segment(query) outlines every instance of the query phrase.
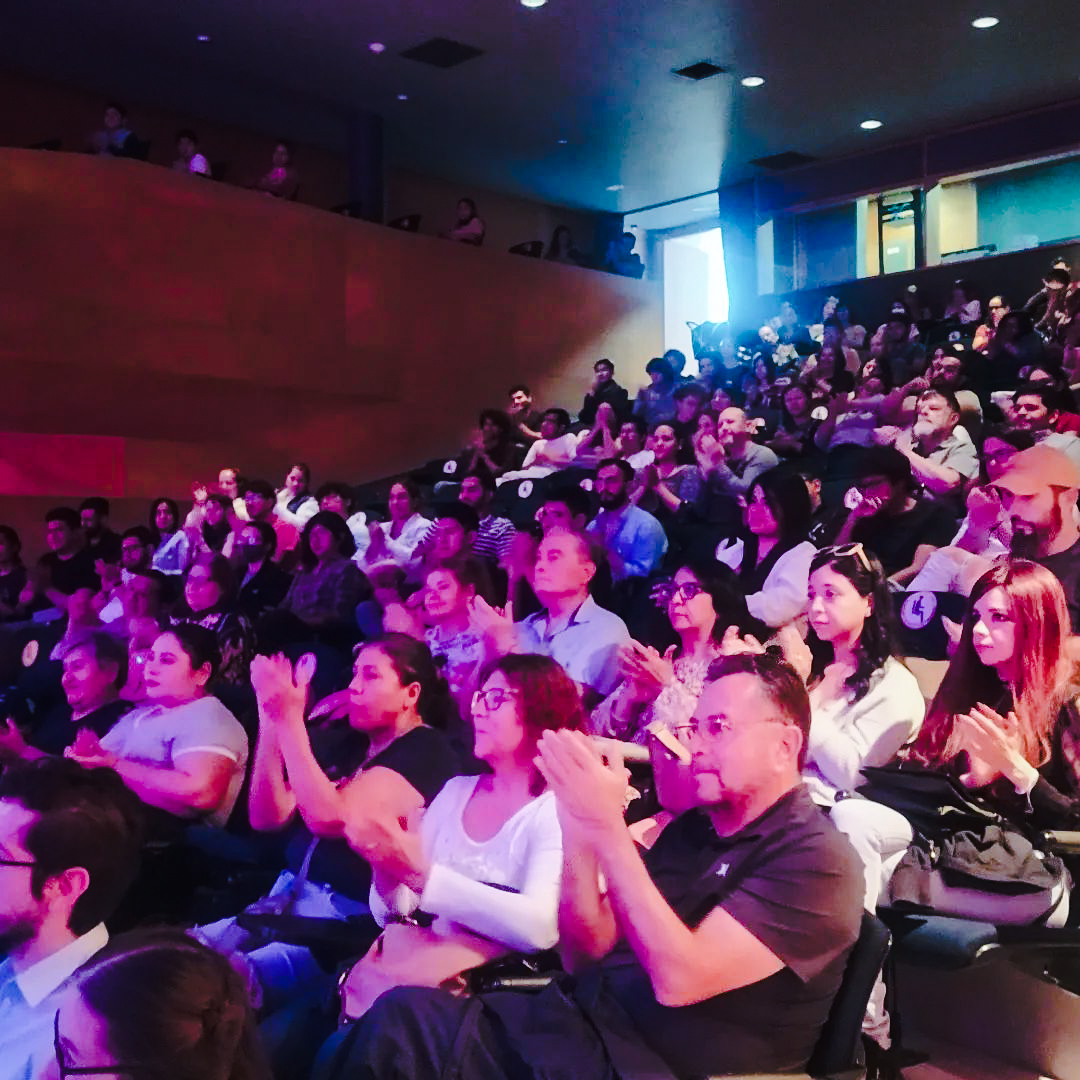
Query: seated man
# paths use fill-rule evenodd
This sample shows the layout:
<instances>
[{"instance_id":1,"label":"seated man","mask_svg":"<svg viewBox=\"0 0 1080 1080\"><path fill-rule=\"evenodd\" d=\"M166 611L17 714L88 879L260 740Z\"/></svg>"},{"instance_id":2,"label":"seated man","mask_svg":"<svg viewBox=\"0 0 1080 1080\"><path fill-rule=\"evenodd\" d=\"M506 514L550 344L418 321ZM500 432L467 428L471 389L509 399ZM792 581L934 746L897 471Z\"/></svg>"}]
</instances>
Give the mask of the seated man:
<instances>
[{"instance_id":1,"label":"seated man","mask_svg":"<svg viewBox=\"0 0 1080 1080\"><path fill-rule=\"evenodd\" d=\"M759 475L780 463L774 451L751 440L756 427L745 411L735 406L722 410L718 418L716 439L707 435L699 438L695 446L699 466L710 490L726 495L746 495Z\"/></svg>"},{"instance_id":2,"label":"seated man","mask_svg":"<svg viewBox=\"0 0 1080 1080\"><path fill-rule=\"evenodd\" d=\"M696 383L690 382L677 386L673 395L676 407L676 415L672 425L677 437L684 445L689 446L698 428L698 419L711 397L708 390ZM692 456L686 463L692 462Z\"/></svg>"},{"instance_id":3,"label":"seated man","mask_svg":"<svg viewBox=\"0 0 1080 1080\"><path fill-rule=\"evenodd\" d=\"M736 656L715 661L693 717L693 770L700 805L675 819L643 858L623 821L625 771L603 762L598 748L579 732L545 732L537 763L556 799L564 844L559 927L561 953L569 973L539 994L489 993L473 1003L440 990L398 989L383 996L363 1020L344 1075L361 1079L438 1078L453 1056L460 1075L518 1080L559 1075L605 1080L617 1077L663 1078L793 1070L805 1066L825 1022L860 927L863 896L862 873L853 850L811 800L800 775L810 724L809 698L800 678L786 663L769 656ZM461 1022L470 1009L474 1035L463 1043Z\"/></svg>"},{"instance_id":4,"label":"seated man","mask_svg":"<svg viewBox=\"0 0 1080 1080\"><path fill-rule=\"evenodd\" d=\"M330 511L338 514L345 520L357 548L356 554L362 558L370 542L370 533L367 526L367 514L363 511L353 511L353 495L348 485L337 481L329 481L321 485L316 491L314 496L320 511Z\"/></svg>"},{"instance_id":5,"label":"seated man","mask_svg":"<svg viewBox=\"0 0 1080 1080\"><path fill-rule=\"evenodd\" d=\"M633 232L624 232L619 238L611 241L608 246L604 267L606 271L623 276L639 278L643 277L645 268L640 256L633 251L636 244L636 238Z\"/></svg>"},{"instance_id":6,"label":"seated man","mask_svg":"<svg viewBox=\"0 0 1080 1080\"><path fill-rule=\"evenodd\" d=\"M521 469L504 473L496 482L500 485L509 481L532 478L543 478L571 464L577 451L577 437L569 431L570 419L566 410L559 408L545 410L540 426L540 438L531 444Z\"/></svg>"},{"instance_id":7,"label":"seated man","mask_svg":"<svg viewBox=\"0 0 1080 1080\"><path fill-rule=\"evenodd\" d=\"M810 539L820 547L832 544L841 546L860 541L879 558L887 576L902 584L909 580L933 550L948 545L956 530L956 516L940 504L918 497L910 461L894 447L876 446L862 451L855 470L856 482L843 507L832 514L811 531Z\"/></svg>"},{"instance_id":8,"label":"seated man","mask_svg":"<svg viewBox=\"0 0 1080 1080\"><path fill-rule=\"evenodd\" d=\"M300 531L297 526L275 512L277 496L271 484L263 480L252 480L246 484L244 498L245 507L248 520L266 522L273 528L277 539L275 561L290 569L296 563L296 552L300 537ZM232 554L227 548L225 554Z\"/></svg>"},{"instance_id":9,"label":"seated man","mask_svg":"<svg viewBox=\"0 0 1080 1080\"><path fill-rule=\"evenodd\" d=\"M206 176L212 173L207 159L199 150L199 140L197 134L191 128L184 128L177 132L176 141L177 156L172 165L173 170L177 171Z\"/></svg>"},{"instance_id":10,"label":"seated man","mask_svg":"<svg viewBox=\"0 0 1080 1080\"><path fill-rule=\"evenodd\" d=\"M83 500L79 507L80 522L86 541L86 549L95 561L97 572L102 573L98 562L114 565L120 562L121 550L121 537L109 528L110 505L108 500L102 497L91 497Z\"/></svg>"},{"instance_id":11,"label":"seated man","mask_svg":"<svg viewBox=\"0 0 1080 1080\"><path fill-rule=\"evenodd\" d=\"M651 448L647 448L648 426L643 417L633 415L621 424L618 442L619 457L628 462L635 472L654 462L655 456Z\"/></svg>"},{"instance_id":12,"label":"seated man","mask_svg":"<svg viewBox=\"0 0 1080 1080\"><path fill-rule=\"evenodd\" d=\"M265 613L281 604L289 590L292 577L274 562L278 534L268 521L255 521L244 524L239 531L235 548L237 560L242 569L234 607L237 613L253 621Z\"/></svg>"},{"instance_id":13,"label":"seated man","mask_svg":"<svg viewBox=\"0 0 1080 1080\"><path fill-rule=\"evenodd\" d=\"M458 498L460 503L472 509L478 517L478 525L471 547L472 553L493 566L507 554L516 530L514 524L507 518L496 516L490 511L496 490L495 478L488 470L481 468L468 473L462 480Z\"/></svg>"},{"instance_id":14,"label":"seated man","mask_svg":"<svg viewBox=\"0 0 1080 1080\"><path fill-rule=\"evenodd\" d=\"M1030 432L1038 443L1061 451L1080 466L1080 439L1073 435L1056 433L1055 425L1059 415L1055 400L1055 393L1051 388L1036 384L1027 384L1017 388L1012 398L1011 425L1014 430Z\"/></svg>"},{"instance_id":15,"label":"seated man","mask_svg":"<svg viewBox=\"0 0 1080 1080\"><path fill-rule=\"evenodd\" d=\"M80 589L93 588L95 593L100 590L101 583L95 571L93 556L87 549L78 512L68 507L58 507L46 513L46 545L50 550L39 558L33 578L20 597L21 603L30 604L37 600L39 606L47 604L63 611L67 610L69 598Z\"/></svg>"},{"instance_id":16,"label":"seated man","mask_svg":"<svg viewBox=\"0 0 1080 1080\"><path fill-rule=\"evenodd\" d=\"M631 641L623 619L598 605L589 592L598 569L586 536L555 528L543 537L537 550L532 587L544 609L516 624L478 599L473 610L473 627L484 635L489 657L494 658L513 652L545 654L556 660L581 687L584 704L588 710L613 691L620 678L617 657L619 647Z\"/></svg>"},{"instance_id":17,"label":"seated man","mask_svg":"<svg viewBox=\"0 0 1080 1080\"><path fill-rule=\"evenodd\" d=\"M978 476L979 466L977 451L967 431L959 425L961 416L960 405L951 391L931 388L919 395L914 422L910 429L901 430L891 427L883 427L875 430L874 439L878 445L893 446L908 459L915 480L927 497L940 502L955 513L959 512L965 483Z\"/></svg>"},{"instance_id":18,"label":"seated man","mask_svg":"<svg viewBox=\"0 0 1080 1080\"><path fill-rule=\"evenodd\" d=\"M422 583L430 570L446 562L470 553L479 529L479 518L476 511L462 500L439 508L436 512L433 522L428 528L415 550L407 572L409 581Z\"/></svg>"},{"instance_id":19,"label":"seated man","mask_svg":"<svg viewBox=\"0 0 1080 1080\"><path fill-rule=\"evenodd\" d=\"M70 761L51 758L10 767L0 778L0 853L4 886L0 890L0 951L7 954L0 966L0 996L3 1020L0 1024L0 1080L24 1080L54 1068L54 1021L58 1002L75 974L109 942L104 921L111 917L137 872L141 840L141 809L137 799L111 770L88 770Z\"/></svg>"},{"instance_id":20,"label":"seated man","mask_svg":"<svg viewBox=\"0 0 1080 1080\"><path fill-rule=\"evenodd\" d=\"M585 531L602 543L607 554L614 581L624 581L631 578L646 578L657 569L668 547L667 537L661 524L654 516L631 502L629 488L635 474L627 462L612 458L600 462L595 483L600 509Z\"/></svg>"},{"instance_id":21,"label":"seated man","mask_svg":"<svg viewBox=\"0 0 1080 1080\"><path fill-rule=\"evenodd\" d=\"M537 511L535 518L545 536L554 529L563 529L571 532L584 533L592 512L589 496L582 487L567 484L549 493Z\"/></svg>"},{"instance_id":22,"label":"seated man","mask_svg":"<svg viewBox=\"0 0 1080 1080\"><path fill-rule=\"evenodd\" d=\"M518 445L527 447L541 437L540 430L542 415L534 406L533 396L529 388L523 384L516 384L508 390L509 405L507 412L514 426L514 440Z\"/></svg>"},{"instance_id":23,"label":"seated man","mask_svg":"<svg viewBox=\"0 0 1080 1080\"><path fill-rule=\"evenodd\" d=\"M69 648L62 659L63 672L61 681L66 701L39 718L25 735L9 718L0 733L0 761L31 760L47 755L60 755L74 740L79 728L88 728L101 738L132 706L130 702L120 700L119 693L127 681L128 657L126 644L105 631L96 630L89 633L82 642Z\"/></svg>"},{"instance_id":24,"label":"seated man","mask_svg":"<svg viewBox=\"0 0 1080 1080\"><path fill-rule=\"evenodd\" d=\"M621 422L630 415L630 405L628 391L617 383L614 378L614 365L610 359L599 359L594 365L594 377L589 391L585 396L579 415L579 422L586 427L591 427L595 421L599 406L605 403L611 406L615 413L617 420Z\"/></svg>"}]
</instances>

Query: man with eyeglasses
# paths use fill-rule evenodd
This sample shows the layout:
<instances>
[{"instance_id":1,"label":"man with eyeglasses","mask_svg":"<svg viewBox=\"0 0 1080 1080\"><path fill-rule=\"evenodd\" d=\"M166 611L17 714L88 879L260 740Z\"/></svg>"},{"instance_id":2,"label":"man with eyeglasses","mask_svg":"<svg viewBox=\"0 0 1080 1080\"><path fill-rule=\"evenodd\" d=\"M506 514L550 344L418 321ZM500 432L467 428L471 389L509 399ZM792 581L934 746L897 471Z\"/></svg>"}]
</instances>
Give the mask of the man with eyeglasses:
<instances>
[{"instance_id":1,"label":"man with eyeglasses","mask_svg":"<svg viewBox=\"0 0 1080 1080\"><path fill-rule=\"evenodd\" d=\"M53 1021L59 997L74 975L109 941L103 921L110 917L136 874L142 833L141 806L111 769L88 770L66 759L45 758L11 767L0 778L0 955L5 957L0 964L0 1080L24 1080L53 1058Z\"/></svg>"},{"instance_id":2,"label":"man with eyeglasses","mask_svg":"<svg viewBox=\"0 0 1080 1080\"><path fill-rule=\"evenodd\" d=\"M623 821L626 773L581 732L544 732L535 762L556 799L564 846L560 906L560 950L568 973L537 995L488 994L471 1003L439 990L403 989L383 996L363 1020L348 1075L426 1080L440 1076L452 1055L461 1076L520 1080L560 1074L592 1078L689 1076L785 1071L803 1068L821 1031L860 926L864 890L862 872L852 848L811 800L800 774L811 722L806 686L789 665L769 655L724 657L714 664L697 706L689 739L699 805L676 818L643 858ZM467 1041L460 1034L467 1013L474 1033Z\"/></svg>"}]
</instances>

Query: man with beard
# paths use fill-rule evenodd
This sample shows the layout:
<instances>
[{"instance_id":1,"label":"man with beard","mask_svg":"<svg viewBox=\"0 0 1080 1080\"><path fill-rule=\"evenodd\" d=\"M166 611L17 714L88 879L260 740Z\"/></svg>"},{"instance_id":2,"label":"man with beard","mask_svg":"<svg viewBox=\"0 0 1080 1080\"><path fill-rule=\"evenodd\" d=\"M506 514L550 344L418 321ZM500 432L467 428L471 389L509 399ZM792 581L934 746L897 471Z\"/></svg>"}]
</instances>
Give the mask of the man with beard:
<instances>
[{"instance_id":1,"label":"man with beard","mask_svg":"<svg viewBox=\"0 0 1080 1080\"><path fill-rule=\"evenodd\" d=\"M668 542L663 527L654 516L630 502L629 487L635 475L628 462L610 457L600 463L595 482L600 508L594 519L586 526L586 532L601 543L607 553L614 581L624 581L631 578L646 578L656 569L667 550Z\"/></svg>"},{"instance_id":2,"label":"man with beard","mask_svg":"<svg viewBox=\"0 0 1080 1080\"><path fill-rule=\"evenodd\" d=\"M0 1080L19 1080L35 1074L53 1055L53 1022L59 997L75 975L109 940L103 921L111 916L136 874L142 832L141 809L137 798L110 769L86 769L72 761L55 757L11 766L0 778L0 954L6 957L0 965Z\"/></svg>"},{"instance_id":3,"label":"man with beard","mask_svg":"<svg viewBox=\"0 0 1080 1080\"><path fill-rule=\"evenodd\" d=\"M918 400L914 423L910 429L901 431L889 428L875 430L874 439L880 445L892 445L907 458L915 481L929 498L937 500L959 514L962 508L961 500L965 482L978 475L979 465L976 449L965 429L959 426L961 410L955 395L949 390L933 388L922 393Z\"/></svg>"},{"instance_id":4,"label":"man with beard","mask_svg":"<svg viewBox=\"0 0 1080 1080\"><path fill-rule=\"evenodd\" d=\"M1080 529L1077 524L1077 501L1080 490L1080 466L1060 450L1041 444L1016 454L994 485L1000 492L1002 505L1011 518L1013 529L1011 551L1015 557L1030 559L1049 569L1063 585L1074 632L1080 628Z\"/></svg>"},{"instance_id":5,"label":"man with beard","mask_svg":"<svg viewBox=\"0 0 1080 1080\"><path fill-rule=\"evenodd\" d=\"M1075 435L1058 433L1055 429L1059 414L1054 399L1053 391L1048 387L1035 384L1027 384L1019 387L1013 395L1012 426L1013 430L1030 432L1038 444L1056 449L1067 455L1075 464L1080 465L1080 440Z\"/></svg>"}]
</instances>

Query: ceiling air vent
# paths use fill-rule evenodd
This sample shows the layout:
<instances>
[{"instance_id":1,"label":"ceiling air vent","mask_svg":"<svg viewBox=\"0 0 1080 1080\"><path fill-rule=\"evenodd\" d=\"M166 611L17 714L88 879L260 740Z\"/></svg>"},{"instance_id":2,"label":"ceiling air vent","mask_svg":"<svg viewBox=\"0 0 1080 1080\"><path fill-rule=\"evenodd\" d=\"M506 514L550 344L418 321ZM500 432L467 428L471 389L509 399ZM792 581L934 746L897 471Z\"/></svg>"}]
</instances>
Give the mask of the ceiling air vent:
<instances>
[{"instance_id":1,"label":"ceiling air vent","mask_svg":"<svg viewBox=\"0 0 1080 1080\"><path fill-rule=\"evenodd\" d=\"M680 69L674 69L673 74L694 81L700 81L724 72L727 69L707 61L701 61Z\"/></svg>"},{"instance_id":2,"label":"ceiling air vent","mask_svg":"<svg viewBox=\"0 0 1080 1080\"><path fill-rule=\"evenodd\" d=\"M467 61L483 55L482 49L448 39L437 37L405 50L400 55L404 58L412 60L438 68L446 69L457 66Z\"/></svg>"},{"instance_id":3,"label":"ceiling air vent","mask_svg":"<svg viewBox=\"0 0 1080 1080\"><path fill-rule=\"evenodd\" d=\"M778 154L752 159L750 164L773 171L781 171L812 163L819 159L813 156L794 151L787 151Z\"/></svg>"}]
</instances>

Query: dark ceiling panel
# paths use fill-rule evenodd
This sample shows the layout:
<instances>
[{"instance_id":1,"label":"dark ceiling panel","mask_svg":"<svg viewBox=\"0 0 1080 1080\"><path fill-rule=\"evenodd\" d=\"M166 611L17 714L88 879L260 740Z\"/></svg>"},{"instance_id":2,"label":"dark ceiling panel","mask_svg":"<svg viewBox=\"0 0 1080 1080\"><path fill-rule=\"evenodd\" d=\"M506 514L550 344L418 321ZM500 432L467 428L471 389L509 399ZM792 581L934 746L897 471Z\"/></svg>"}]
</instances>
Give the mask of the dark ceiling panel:
<instances>
[{"instance_id":1,"label":"dark ceiling panel","mask_svg":"<svg viewBox=\"0 0 1080 1080\"><path fill-rule=\"evenodd\" d=\"M695 81L700 81L725 72L725 68L708 61L701 61L673 71L675 75Z\"/></svg>"},{"instance_id":2,"label":"dark ceiling panel","mask_svg":"<svg viewBox=\"0 0 1080 1080\"><path fill-rule=\"evenodd\" d=\"M401 52L400 55L404 58L442 69L452 68L482 55L484 50L446 38L436 37Z\"/></svg>"}]
</instances>

